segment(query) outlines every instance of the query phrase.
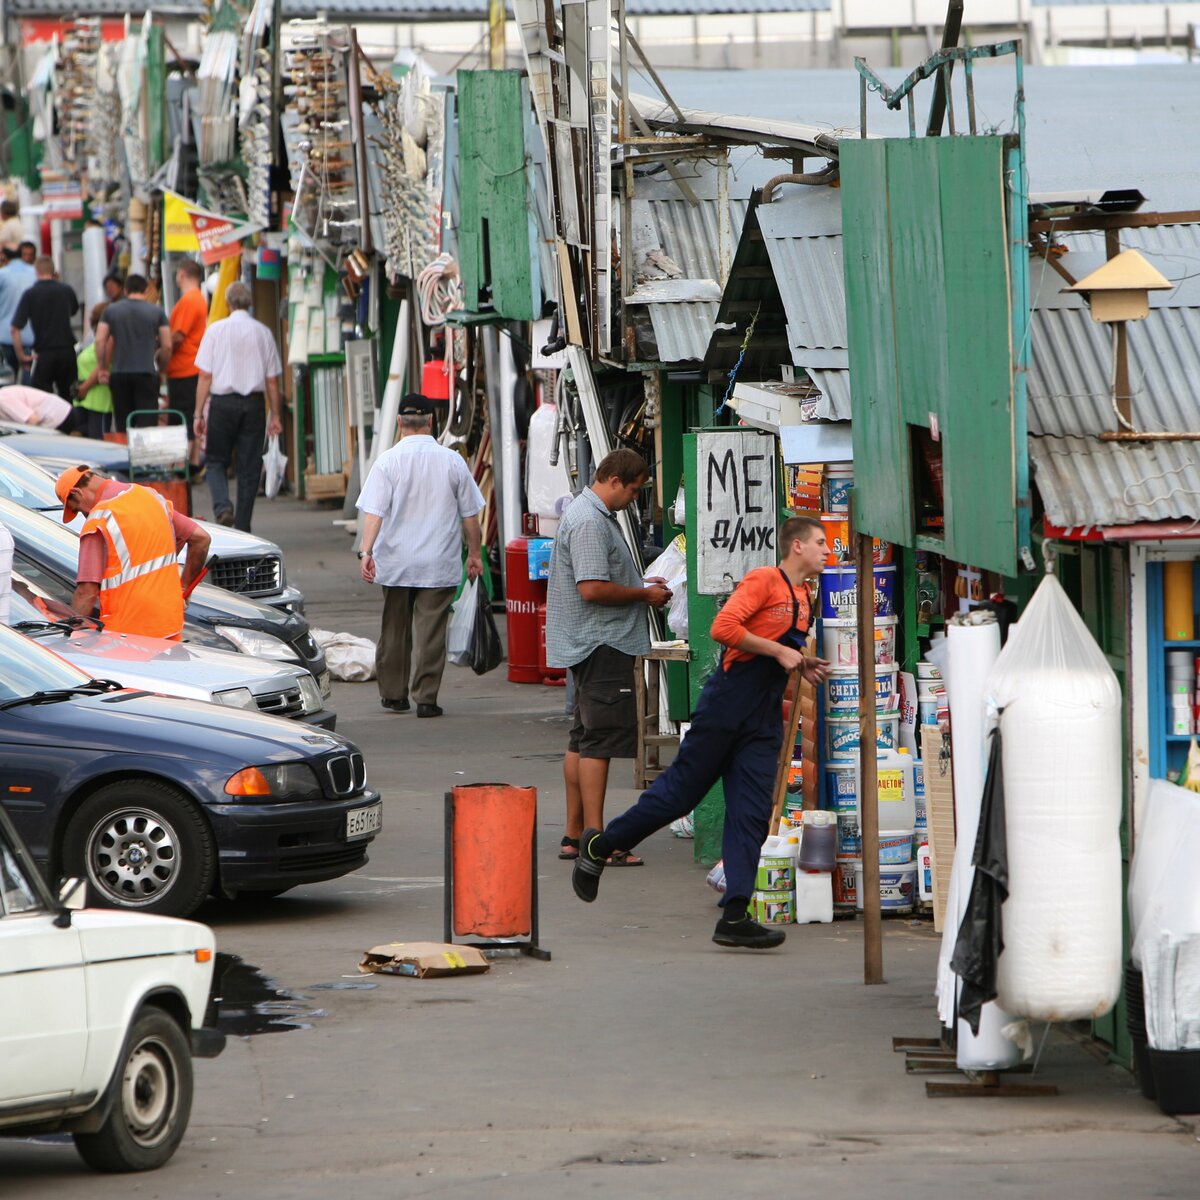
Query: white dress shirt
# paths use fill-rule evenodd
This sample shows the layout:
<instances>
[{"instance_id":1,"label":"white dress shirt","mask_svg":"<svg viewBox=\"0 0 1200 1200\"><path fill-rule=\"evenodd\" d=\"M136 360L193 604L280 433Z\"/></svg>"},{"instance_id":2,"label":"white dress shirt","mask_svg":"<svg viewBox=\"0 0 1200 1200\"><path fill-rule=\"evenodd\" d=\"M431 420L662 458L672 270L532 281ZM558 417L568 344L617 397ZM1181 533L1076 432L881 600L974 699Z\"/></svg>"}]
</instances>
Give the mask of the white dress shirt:
<instances>
[{"instance_id":1,"label":"white dress shirt","mask_svg":"<svg viewBox=\"0 0 1200 1200\"><path fill-rule=\"evenodd\" d=\"M281 375L282 367L274 337L266 327L243 310L236 310L225 319L209 325L202 338L194 360L197 370L212 374L211 394L215 396L235 393L246 395L264 392L267 379Z\"/></svg>"},{"instance_id":2,"label":"white dress shirt","mask_svg":"<svg viewBox=\"0 0 1200 1200\"><path fill-rule=\"evenodd\" d=\"M389 587L456 587L462 573L462 520L481 511L485 501L462 457L425 434L409 434L380 456L369 472L356 506L362 511L381 517L380 533L372 547L378 584Z\"/></svg>"},{"instance_id":3,"label":"white dress shirt","mask_svg":"<svg viewBox=\"0 0 1200 1200\"><path fill-rule=\"evenodd\" d=\"M39 426L48 430L55 430L71 414L72 405L55 394L23 385L0 387L0 418L20 423Z\"/></svg>"}]
</instances>

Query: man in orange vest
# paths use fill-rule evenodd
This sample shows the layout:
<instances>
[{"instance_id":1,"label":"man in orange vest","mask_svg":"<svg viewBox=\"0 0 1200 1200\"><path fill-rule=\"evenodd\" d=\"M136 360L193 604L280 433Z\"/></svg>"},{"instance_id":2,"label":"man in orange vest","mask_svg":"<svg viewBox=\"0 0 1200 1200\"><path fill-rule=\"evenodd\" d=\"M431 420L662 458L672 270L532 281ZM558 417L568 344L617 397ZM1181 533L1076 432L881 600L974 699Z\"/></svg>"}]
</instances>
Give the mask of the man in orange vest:
<instances>
[{"instance_id":1,"label":"man in orange vest","mask_svg":"<svg viewBox=\"0 0 1200 1200\"><path fill-rule=\"evenodd\" d=\"M69 523L80 512L87 517L80 538L79 569L71 608L82 615L91 616L99 599L100 618L108 630L177 640L182 634L184 615L184 589L198 576L206 561L211 538L195 521L173 510L172 505L154 490L140 485L119 483L84 465L65 470L56 481L56 493L64 505L63 521ZM178 568L177 554L184 545L189 547L182 580Z\"/></svg>"}]
</instances>

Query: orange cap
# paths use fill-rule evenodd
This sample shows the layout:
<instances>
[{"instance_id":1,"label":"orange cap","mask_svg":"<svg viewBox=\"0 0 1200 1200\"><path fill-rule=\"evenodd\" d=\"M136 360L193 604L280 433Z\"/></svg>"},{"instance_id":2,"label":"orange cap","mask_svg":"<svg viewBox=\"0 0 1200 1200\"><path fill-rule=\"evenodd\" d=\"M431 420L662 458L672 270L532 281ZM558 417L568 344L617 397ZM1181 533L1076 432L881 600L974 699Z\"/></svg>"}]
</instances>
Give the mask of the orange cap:
<instances>
[{"instance_id":1,"label":"orange cap","mask_svg":"<svg viewBox=\"0 0 1200 1200\"><path fill-rule=\"evenodd\" d=\"M55 487L56 495L64 503L63 522L69 524L74 518L76 513L68 507L68 498L72 490L79 486L80 481L92 472L89 466L70 467L63 471L57 479Z\"/></svg>"}]
</instances>

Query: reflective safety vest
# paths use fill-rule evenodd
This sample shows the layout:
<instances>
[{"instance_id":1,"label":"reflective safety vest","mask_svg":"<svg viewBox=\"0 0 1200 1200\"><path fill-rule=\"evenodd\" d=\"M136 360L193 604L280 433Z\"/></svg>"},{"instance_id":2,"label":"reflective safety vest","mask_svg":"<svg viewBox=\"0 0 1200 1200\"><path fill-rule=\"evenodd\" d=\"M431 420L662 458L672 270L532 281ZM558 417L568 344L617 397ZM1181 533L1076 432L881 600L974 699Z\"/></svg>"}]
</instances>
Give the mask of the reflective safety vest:
<instances>
[{"instance_id":1,"label":"reflective safety vest","mask_svg":"<svg viewBox=\"0 0 1200 1200\"><path fill-rule=\"evenodd\" d=\"M118 495L97 505L87 517L80 536L99 531L104 536L108 554L103 578L100 585L100 617L108 631L178 639L183 629L184 605L170 503L152 489L135 484Z\"/></svg>"}]
</instances>

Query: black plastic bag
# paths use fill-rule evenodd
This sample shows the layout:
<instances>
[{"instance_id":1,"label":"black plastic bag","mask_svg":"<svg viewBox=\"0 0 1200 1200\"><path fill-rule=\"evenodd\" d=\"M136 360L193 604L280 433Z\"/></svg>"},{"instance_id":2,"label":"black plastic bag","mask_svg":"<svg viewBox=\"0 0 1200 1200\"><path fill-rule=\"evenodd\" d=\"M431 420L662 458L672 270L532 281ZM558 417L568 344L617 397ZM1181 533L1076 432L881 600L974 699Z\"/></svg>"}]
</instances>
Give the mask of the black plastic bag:
<instances>
[{"instance_id":1,"label":"black plastic bag","mask_svg":"<svg viewBox=\"0 0 1200 1200\"><path fill-rule=\"evenodd\" d=\"M476 608L469 646L468 663L475 674L482 675L496 668L504 659L503 647L491 611L490 600L484 588L479 586L476 591Z\"/></svg>"},{"instance_id":2,"label":"black plastic bag","mask_svg":"<svg viewBox=\"0 0 1200 1200\"><path fill-rule=\"evenodd\" d=\"M958 1009L961 1016L977 1037L983 1005L997 998L998 961L1003 951L1002 906L1008 895L1008 867L1001 734L998 726L993 732L987 774L982 795L981 812L972 861L975 871L966 909L959 930L951 965L962 981Z\"/></svg>"}]
</instances>

